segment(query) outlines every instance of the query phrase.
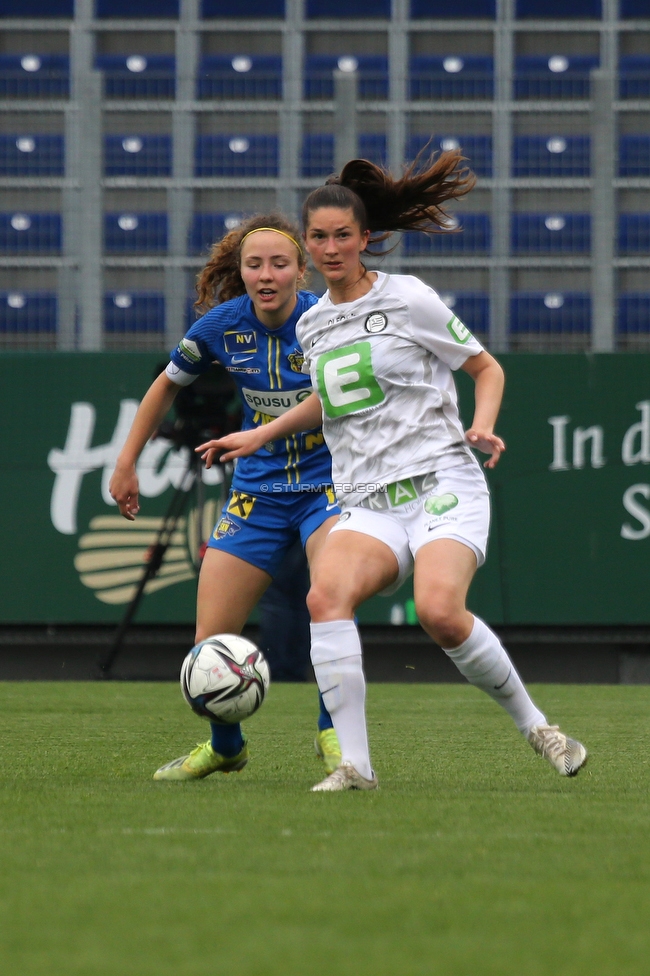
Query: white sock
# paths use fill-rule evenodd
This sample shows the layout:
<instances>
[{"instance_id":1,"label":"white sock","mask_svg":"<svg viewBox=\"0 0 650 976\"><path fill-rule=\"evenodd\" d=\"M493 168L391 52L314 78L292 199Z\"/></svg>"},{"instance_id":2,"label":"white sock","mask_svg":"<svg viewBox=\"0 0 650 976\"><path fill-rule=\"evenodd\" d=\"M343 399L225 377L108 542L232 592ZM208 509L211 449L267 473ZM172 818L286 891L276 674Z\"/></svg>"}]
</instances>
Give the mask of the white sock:
<instances>
[{"instance_id":1,"label":"white sock","mask_svg":"<svg viewBox=\"0 0 650 976\"><path fill-rule=\"evenodd\" d=\"M372 778L365 715L365 678L363 670L361 642L355 622L348 620L338 620L329 622L311 624L311 658L320 692L331 717L341 748L343 761L349 761L362 776L368 779Z\"/></svg>"},{"instance_id":2,"label":"white sock","mask_svg":"<svg viewBox=\"0 0 650 976\"><path fill-rule=\"evenodd\" d=\"M520 732L526 736L533 726L546 723L546 719L532 701L507 653L495 633L479 618L475 616L472 632L465 642L455 649L444 649L446 653L469 682L485 691L503 707L512 718Z\"/></svg>"}]
</instances>

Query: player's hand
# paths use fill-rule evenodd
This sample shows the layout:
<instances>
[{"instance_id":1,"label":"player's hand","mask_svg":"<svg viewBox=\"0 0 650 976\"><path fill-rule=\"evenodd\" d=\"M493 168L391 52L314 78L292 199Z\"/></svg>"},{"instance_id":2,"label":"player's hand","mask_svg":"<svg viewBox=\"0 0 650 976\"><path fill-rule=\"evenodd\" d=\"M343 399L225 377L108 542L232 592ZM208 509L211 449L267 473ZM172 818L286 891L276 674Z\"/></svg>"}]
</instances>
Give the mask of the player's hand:
<instances>
[{"instance_id":1,"label":"player's hand","mask_svg":"<svg viewBox=\"0 0 650 976\"><path fill-rule=\"evenodd\" d=\"M258 427L252 429L229 434L221 438L215 439L198 446L195 450L205 462L206 468L210 468L216 459L222 462L226 462L238 457L253 455L270 439L262 433L263 427ZM223 450L227 453L220 454Z\"/></svg>"},{"instance_id":2,"label":"player's hand","mask_svg":"<svg viewBox=\"0 0 650 976\"><path fill-rule=\"evenodd\" d=\"M499 437L492 433L488 433L472 428L466 432L465 436L466 440L471 447L490 455L484 466L487 468L494 468L498 462L502 453L506 450L505 442Z\"/></svg>"},{"instance_id":3,"label":"player's hand","mask_svg":"<svg viewBox=\"0 0 650 976\"><path fill-rule=\"evenodd\" d=\"M120 512L127 520L134 521L139 511L139 481L134 466L123 468L117 465L109 483L109 492L116 502Z\"/></svg>"}]
</instances>

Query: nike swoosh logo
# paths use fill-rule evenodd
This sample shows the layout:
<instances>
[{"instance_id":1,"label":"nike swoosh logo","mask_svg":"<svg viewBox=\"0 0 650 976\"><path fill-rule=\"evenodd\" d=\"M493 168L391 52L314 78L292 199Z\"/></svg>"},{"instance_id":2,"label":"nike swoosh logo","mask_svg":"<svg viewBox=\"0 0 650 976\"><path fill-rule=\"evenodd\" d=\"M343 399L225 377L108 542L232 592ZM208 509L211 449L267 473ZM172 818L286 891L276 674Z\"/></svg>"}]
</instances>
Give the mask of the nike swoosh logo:
<instances>
[{"instance_id":1,"label":"nike swoosh logo","mask_svg":"<svg viewBox=\"0 0 650 976\"><path fill-rule=\"evenodd\" d=\"M511 667L506 678L501 684L494 686L494 690L499 690L505 686L505 685L508 681L512 673L512 669Z\"/></svg>"},{"instance_id":2,"label":"nike swoosh logo","mask_svg":"<svg viewBox=\"0 0 650 976\"><path fill-rule=\"evenodd\" d=\"M338 503L336 502L334 503L329 503L326 507L326 512L331 510L336 507L338 507Z\"/></svg>"},{"instance_id":3,"label":"nike swoosh logo","mask_svg":"<svg viewBox=\"0 0 650 976\"><path fill-rule=\"evenodd\" d=\"M233 355L231 361L233 365L243 363L251 360L255 357L251 355L249 356L241 356Z\"/></svg>"}]
</instances>

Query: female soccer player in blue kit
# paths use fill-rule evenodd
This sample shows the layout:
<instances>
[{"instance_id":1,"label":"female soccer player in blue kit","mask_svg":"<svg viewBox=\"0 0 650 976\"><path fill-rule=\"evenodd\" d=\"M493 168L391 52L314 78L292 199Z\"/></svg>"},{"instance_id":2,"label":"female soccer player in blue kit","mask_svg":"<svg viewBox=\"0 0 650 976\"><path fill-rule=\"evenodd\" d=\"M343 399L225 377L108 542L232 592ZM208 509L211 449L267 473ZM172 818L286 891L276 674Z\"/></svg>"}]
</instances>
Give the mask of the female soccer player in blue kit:
<instances>
[{"instance_id":1,"label":"female soccer player in blue kit","mask_svg":"<svg viewBox=\"0 0 650 976\"><path fill-rule=\"evenodd\" d=\"M191 328L173 352L167 368L152 384L140 405L111 480L110 491L125 519L134 520L139 510L136 463L140 453L169 410L178 391L217 362L225 366L237 383L243 404L244 430L266 424L311 394L310 378L302 372L303 356L295 335L296 322L318 299L311 293L297 290L305 275L306 255L298 230L279 213L252 217L215 245L197 284L198 307L209 309ZM311 566L317 558L328 532L340 513L331 488L331 459L319 427L266 443L258 451L235 466L232 488L207 547L199 577L197 603L196 643L215 633L239 633L294 540L300 538ZM217 771L240 771L249 760L248 745L239 725L212 725L211 740L158 769L153 779L178 781L201 778ZM322 701L315 747L330 773L341 760L337 737Z\"/></svg>"}]
</instances>

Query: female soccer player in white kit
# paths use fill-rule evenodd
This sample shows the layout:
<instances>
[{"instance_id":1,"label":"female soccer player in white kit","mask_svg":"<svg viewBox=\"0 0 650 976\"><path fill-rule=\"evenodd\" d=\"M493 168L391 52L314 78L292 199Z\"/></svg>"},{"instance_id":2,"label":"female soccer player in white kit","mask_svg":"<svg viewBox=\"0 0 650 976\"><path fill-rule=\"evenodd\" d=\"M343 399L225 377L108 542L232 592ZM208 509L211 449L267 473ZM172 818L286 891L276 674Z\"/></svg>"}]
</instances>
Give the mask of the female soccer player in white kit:
<instances>
[{"instance_id":1,"label":"female soccer player in white kit","mask_svg":"<svg viewBox=\"0 0 650 976\"><path fill-rule=\"evenodd\" d=\"M333 457L333 480L343 512L324 544L307 599L312 619L312 659L318 683L341 744L342 764L313 791L370 790L378 785L370 761L365 718L365 683L360 639L354 619L356 607L372 595L395 588L413 571L416 612L424 629L444 650L464 676L502 705L531 745L563 775L574 776L587 761L585 746L563 734L533 703L496 634L464 604L473 575L485 558L489 526L489 495L483 472L470 447L490 455L485 466L494 468L505 446L494 430L503 390L503 370L431 288L414 277L367 271L360 259L374 232L445 229L446 215L440 204L469 192L475 181L454 150L418 168L413 163L399 180L365 160L351 160L339 175L308 196L303 211L306 245L316 269L323 274L329 291L298 321L297 332L316 394L259 431L234 434L202 446L206 457L225 449L222 461L251 452L263 435L267 440L314 425L322 414L324 435ZM461 367L475 382L475 414L469 431L462 431L452 371Z\"/></svg>"}]
</instances>

